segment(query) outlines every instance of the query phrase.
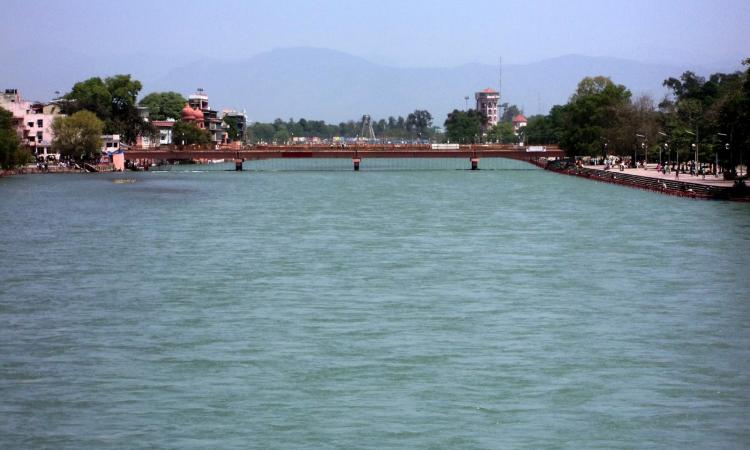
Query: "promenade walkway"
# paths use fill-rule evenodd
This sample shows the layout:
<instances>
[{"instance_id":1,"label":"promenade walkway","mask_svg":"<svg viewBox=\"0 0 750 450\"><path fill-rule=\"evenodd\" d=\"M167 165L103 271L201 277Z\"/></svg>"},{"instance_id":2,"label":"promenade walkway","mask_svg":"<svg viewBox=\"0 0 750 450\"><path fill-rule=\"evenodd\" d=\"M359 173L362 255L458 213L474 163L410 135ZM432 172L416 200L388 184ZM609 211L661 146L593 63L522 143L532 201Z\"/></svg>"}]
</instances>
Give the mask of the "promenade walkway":
<instances>
[{"instance_id":1,"label":"promenade walkway","mask_svg":"<svg viewBox=\"0 0 750 450\"><path fill-rule=\"evenodd\" d=\"M640 168L626 168L622 172L615 166L610 168L609 172L617 173L621 173L659 179L699 184L708 186L725 187L733 187L734 180L724 180L722 176L707 175L704 177L700 175L691 175L687 173L680 172L677 179L674 172L664 174L656 170L656 164L648 164L646 169ZM583 165L587 168L599 170L604 170L605 165Z\"/></svg>"}]
</instances>

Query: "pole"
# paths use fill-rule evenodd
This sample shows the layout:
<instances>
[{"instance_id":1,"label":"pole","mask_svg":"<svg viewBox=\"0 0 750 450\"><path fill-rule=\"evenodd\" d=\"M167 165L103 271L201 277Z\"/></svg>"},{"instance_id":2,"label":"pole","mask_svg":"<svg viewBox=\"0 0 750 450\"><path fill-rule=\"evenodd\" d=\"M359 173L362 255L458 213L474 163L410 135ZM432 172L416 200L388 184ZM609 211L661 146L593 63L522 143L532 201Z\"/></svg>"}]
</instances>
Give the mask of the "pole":
<instances>
[{"instance_id":1,"label":"pole","mask_svg":"<svg viewBox=\"0 0 750 450\"><path fill-rule=\"evenodd\" d=\"M699 164L698 159L698 154L699 130L697 126L696 127L696 134L695 141L696 139L695 148L695 175L697 176L699 168L698 167Z\"/></svg>"}]
</instances>

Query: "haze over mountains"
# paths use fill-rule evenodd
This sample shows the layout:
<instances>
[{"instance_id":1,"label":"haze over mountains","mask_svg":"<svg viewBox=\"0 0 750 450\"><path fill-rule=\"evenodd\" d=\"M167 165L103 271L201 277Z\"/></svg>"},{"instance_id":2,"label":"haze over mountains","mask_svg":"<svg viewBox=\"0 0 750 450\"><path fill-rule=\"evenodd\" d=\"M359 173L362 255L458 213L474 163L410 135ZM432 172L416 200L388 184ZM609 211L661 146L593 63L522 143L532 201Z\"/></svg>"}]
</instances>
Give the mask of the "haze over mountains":
<instances>
[{"instance_id":1,"label":"haze over mountains","mask_svg":"<svg viewBox=\"0 0 750 450\"><path fill-rule=\"evenodd\" d=\"M292 118L321 119L330 122L357 120L365 113L377 119L407 114L416 109L426 109L432 113L436 124L441 124L449 111L465 108L464 96L469 96L469 107L473 105L473 93L487 87L498 89L499 64L469 64L453 67L408 68L377 64L360 57L333 50L314 48L284 48L258 54L250 58L228 61L205 59L191 61L187 55L160 56L136 54L105 58L91 57L64 49L31 48L1 55L4 61L14 62L0 66L0 88L18 88L26 99L46 101L54 97L55 91L68 92L75 82L94 76L107 76L119 73L130 73L144 84L142 95L155 91L174 90L186 96L200 87L208 93L212 108L245 109L250 120L271 121L276 118ZM581 79L586 76L605 75L626 86L636 95L647 92L657 100L664 96L663 80L690 69L704 76L714 72L739 70L739 62L703 67L645 63L616 58L568 55L528 64L508 64L503 66L501 101L519 105L527 114L546 113L552 105L565 103Z\"/></svg>"}]
</instances>

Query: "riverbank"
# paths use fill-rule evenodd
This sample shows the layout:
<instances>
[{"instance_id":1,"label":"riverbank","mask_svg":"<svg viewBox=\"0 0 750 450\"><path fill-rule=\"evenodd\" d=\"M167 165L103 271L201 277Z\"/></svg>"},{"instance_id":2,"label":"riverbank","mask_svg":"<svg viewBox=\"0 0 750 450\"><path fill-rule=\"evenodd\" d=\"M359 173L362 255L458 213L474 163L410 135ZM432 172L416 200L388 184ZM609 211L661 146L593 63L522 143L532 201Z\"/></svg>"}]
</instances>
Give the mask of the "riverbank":
<instances>
[{"instance_id":1,"label":"riverbank","mask_svg":"<svg viewBox=\"0 0 750 450\"><path fill-rule=\"evenodd\" d=\"M566 160L558 160L548 162L546 169L559 173L581 177L604 182L657 192L669 195L700 199L743 201L750 202L750 191L744 183L731 180L726 180L710 175L705 176L680 173L678 178L675 173L664 174L656 170L655 166L646 166L646 168L629 168L622 170L616 169L604 170L604 166L578 166Z\"/></svg>"},{"instance_id":2,"label":"riverbank","mask_svg":"<svg viewBox=\"0 0 750 450\"><path fill-rule=\"evenodd\" d=\"M86 173L87 171L79 167L60 165L49 165L45 168L39 167L35 165L28 165L20 168L0 171L0 177L17 175L40 174L78 173ZM112 165L98 165L96 166L91 166L96 168L98 172L111 172L113 167Z\"/></svg>"}]
</instances>

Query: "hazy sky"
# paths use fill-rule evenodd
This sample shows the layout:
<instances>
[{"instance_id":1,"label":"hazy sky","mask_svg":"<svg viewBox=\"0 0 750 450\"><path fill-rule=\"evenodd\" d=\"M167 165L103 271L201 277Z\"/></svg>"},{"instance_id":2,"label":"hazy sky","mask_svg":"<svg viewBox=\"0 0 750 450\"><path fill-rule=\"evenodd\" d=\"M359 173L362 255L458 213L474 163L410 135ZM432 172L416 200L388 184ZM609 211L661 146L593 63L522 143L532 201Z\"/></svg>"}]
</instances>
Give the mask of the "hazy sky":
<instances>
[{"instance_id":1,"label":"hazy sky","mask_svg":"<svg viewBox=\"0 0 750 450\"><path fill-rule=\"evenodd\" d=\"M746 0L623 0L539 1L473 0L461 1L391 0L369 1L345 0L286 1L274 0L179 1L151 0L102 1L94 0L3 0L2 13L5 19L0 30L0 51L31 47L62 47L91 55L133 53L162 54L181 59L211 56L223 59L236 59L279 47L313 46L340 50L383 63L406 66L442 66L476 62L496 64L501 55L504 63L523 63L573 53L595 56L613 56L652 62L657 61L700 64L722 62L738 63L742 58L750 57L750 1Z\"/></svg>"}]
</instances>

